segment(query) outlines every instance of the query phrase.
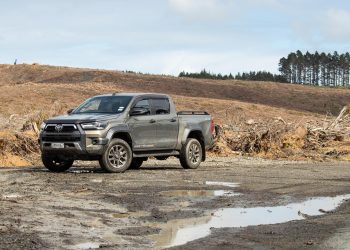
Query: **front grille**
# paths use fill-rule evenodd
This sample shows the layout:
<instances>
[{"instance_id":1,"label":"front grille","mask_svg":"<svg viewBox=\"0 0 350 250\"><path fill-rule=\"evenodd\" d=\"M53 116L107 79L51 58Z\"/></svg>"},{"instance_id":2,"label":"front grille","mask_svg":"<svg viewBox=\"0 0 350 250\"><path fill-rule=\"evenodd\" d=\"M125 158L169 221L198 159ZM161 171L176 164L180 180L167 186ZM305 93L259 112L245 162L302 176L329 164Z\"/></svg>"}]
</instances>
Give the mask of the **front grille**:
<instances>
[{"instance_id":1,"label":"front grille","mask_svg":"<svg viewBox=\"0 0 350 250\"><path fill-rule=\"evenodd\" d=\"M42 138L43 141L56 142L75 142L80 141L81 137L80 136L68 135L61 135L57 134L55 135L44 135Z\"/></svg>"},{"instance_id":2,"label":"front grille","mask_svg":"<svg viewBox=\"0 0 350 250\"><path fill-rule=\"evenodd\" d=\"M46 132L52 132L68 133L73 132L78 130L75 124L48 124L45 129ZM61 127L61 129L57 131L56 128L57 125L60 125Z\"/></svg>"}]
</instances>

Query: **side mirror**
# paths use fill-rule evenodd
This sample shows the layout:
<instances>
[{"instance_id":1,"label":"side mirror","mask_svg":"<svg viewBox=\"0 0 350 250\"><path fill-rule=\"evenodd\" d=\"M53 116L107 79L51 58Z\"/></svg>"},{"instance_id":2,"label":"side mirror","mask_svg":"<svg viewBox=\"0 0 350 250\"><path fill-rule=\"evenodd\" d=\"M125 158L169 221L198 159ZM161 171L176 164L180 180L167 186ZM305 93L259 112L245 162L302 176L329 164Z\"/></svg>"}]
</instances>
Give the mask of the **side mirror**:
<instances>
[{"instance_id":1,"label":"side mirror","mask_svg":"<svg viewBox=\"0 0 350 250\"><path fill-rule=\"evenodd\" d=\"M146 115L150 113L149 109L143 108L136 107L132 108L132 109L130 113L130 116L135 116Z\"/></svg>"},{"instance_id":2,"label":"side mirror","mask_svg":"<svg viewBox=\"0 0 350 250\"><path fill-rule=\"evenodd\" d=\"M67 112L67 114L71 114L74 110L75 109L69 109Z\"/></svg>"}]
</instances>

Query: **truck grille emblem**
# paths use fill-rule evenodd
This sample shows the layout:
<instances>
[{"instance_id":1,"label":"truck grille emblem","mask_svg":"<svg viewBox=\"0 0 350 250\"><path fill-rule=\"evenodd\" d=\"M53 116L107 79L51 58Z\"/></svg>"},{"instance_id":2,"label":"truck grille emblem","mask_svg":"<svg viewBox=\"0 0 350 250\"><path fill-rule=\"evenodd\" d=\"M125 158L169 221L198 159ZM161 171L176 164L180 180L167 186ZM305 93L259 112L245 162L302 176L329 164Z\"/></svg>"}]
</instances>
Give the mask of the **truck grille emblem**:
<instances>
[{"instance_id":1,"label":"truck grille emblem","mask_svg":"<svg viewBox=\"0 0 350 250\"><path fill-rule=\"evenodd\" d=\"M55 131L57 132L61 132L63 129L63 125L59 124L58 123L55 127Z\"/></svg>"}]
</instances>

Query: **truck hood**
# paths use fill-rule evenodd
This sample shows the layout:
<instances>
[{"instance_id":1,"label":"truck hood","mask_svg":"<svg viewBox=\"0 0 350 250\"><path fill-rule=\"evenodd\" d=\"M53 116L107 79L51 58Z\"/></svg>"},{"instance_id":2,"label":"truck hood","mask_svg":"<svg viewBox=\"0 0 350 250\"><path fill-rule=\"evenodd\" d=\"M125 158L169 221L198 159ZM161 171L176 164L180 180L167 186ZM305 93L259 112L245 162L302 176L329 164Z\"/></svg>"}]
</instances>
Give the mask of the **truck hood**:
<instances>
[{"instance_id":1,"label":"truck hood","mask_svg":"<svg viewBox=\"0 0 350 250\"><path fill-rule=\"evenodd\" d=\"M80 123L85 122L102 121L109 120L113 119L114 120L119 118L121 114L101 114L95 113L93 114L73 114L58 116L50 118L45 122L48 123Z\"/></svg>"}]
</instances>

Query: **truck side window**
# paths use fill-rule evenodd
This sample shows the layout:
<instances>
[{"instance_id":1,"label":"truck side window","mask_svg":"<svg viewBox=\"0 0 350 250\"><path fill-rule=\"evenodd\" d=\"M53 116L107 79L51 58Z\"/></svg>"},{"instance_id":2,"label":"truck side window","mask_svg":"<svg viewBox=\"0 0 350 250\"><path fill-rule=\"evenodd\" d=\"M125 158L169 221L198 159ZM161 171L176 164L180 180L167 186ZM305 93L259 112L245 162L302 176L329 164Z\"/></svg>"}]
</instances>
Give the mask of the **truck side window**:
<instances>
[{"instance_id":1,"label":"truck side window","mask_svg":"<svg viewBox=\"0 0 350 250\"><path fill-rule=\"evenodd\" d=\"M147 115L150 115L151 111L150 113L150 106L149 101L148 99L144 99L142 100L137 102L135 106L133 107L136 108L140 108L147 109L148 111Z\"/></svg>"},{"instance_id":2,"label":"truck side window","mask_svg":"<svg viewBox=\"0 0 350 250\"><path fill-rule=\"evenodd\" d=\"M152 99L152 107L154 111L154 114L158 115L165 114L170 114L170 104L168 99L164 98L160 99Z\"/></svg>"}]
</instances>

